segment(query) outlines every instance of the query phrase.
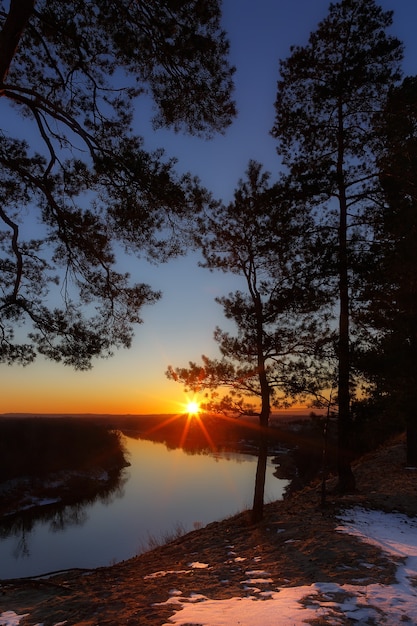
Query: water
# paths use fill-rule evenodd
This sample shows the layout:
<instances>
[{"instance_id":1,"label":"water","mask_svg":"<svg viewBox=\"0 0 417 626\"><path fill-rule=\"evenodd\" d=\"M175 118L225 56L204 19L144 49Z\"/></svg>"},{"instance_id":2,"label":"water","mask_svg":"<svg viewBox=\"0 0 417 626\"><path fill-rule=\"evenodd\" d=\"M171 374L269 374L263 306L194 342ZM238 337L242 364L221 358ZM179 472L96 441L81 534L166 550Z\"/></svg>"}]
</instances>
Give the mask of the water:
<instances>
[{"instance_id":1,"label":"water","mask_svg":"<svg viewBox=\"0 0 417 626\"><path fill-rule=\"evenodd\" d=\"M124 484L105 501L99 500L87 505L50 509L43 519L31 519L14 526L13 531L1 529L0 550L0 579L31 576L73 567L90 568L109 565L132 557L146 549L150 540L160 540L180 528L188 531L234 514L252 505L257 459L251 455L230 453L220 454L187 454L182 449L168 450L163 443L126 438L131 466L125 470ZM272 475L275 467L269 460L265 488L265 502L281 499L287 482Z\"/></svg>"}]
</instances>

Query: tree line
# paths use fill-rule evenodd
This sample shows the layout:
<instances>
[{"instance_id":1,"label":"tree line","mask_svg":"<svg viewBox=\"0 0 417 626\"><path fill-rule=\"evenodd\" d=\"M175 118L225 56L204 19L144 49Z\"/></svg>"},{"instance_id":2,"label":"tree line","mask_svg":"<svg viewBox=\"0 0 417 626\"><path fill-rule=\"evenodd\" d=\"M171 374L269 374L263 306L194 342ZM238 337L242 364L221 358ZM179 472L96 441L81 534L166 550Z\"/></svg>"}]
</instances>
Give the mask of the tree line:
<instances>
[{"instance_id":1,"label":"tree line","mask_svg":"<svg viewBox=\"0 0 417 626\"><path fill-rule=\"evenodd\" d=\"M24 477L29 480L40 478L44 479L49 475L63 471L98 472L106 472L111 476L117 476L127 464L126 452L121 435L118 431L108 429L105 425L96 424L87 419L35 417L21 418L0 418L0 481Z\"/></svg>"},{"instance_id":2,"label":"tree line","mask_svg":"<svg viewBox=\"0 0 417 626\"><path fill-rule=\"evenodd\" d=\"M0 223L0 358L3 363L31 363L38 354L80 369L90 368L94 357L111 355L114 348L129 346L143 306L155 302L161 295L146 284L131 284L129 275L117 271L116 247L161 263L184 251L193 233L192 245L202 253L204 267L243 276L246 288L217 299L237 332L214 331L222 357L168 369L168 376L194 390L206 391L206 407L212 410L259 413L261 428L267 428L271 409L302 399L336 411L338 423L338 474L340 491L355 489L352 462L358 423L372 415L389 427L406 426L408 463L417 465L416 374L416 310L415 194L417 78L402 76L403 44L389 32L394 17L374 0L344 0L334 3L304 46L293 47L288 58L280 62L272 136L276 139L278 179L274 182L259 162L251 161L229 204L215 200L193 175L177 176L173 162L161 151L147 152L132 125L135 104L143 93L152 95L155 106L154 124L208 138L228 127L235 114L232 67L228 59L229 43L221 25L220 0L156 0L139 4L121 0L104 3L15 0L0 3L0 97L33 127L34 143L14 137L6 127L0 137L1 190ZM30 215L39 220L35 235L24 228Z\"/></svg>"},{"instance_id":3,"label":"tree line","mask_svg":"<svg viewBox=\"0 0 417 626\"><path fill-rule=\"evenodd\" d=\"M238 274L245 279L247 289L218 298L227 319L233 320L236 333L214 330L221 357L213 360L203 355L201 363L190 362L188 367L168 367L167 376L194 391L205 391L207 409L241 412L253 411L253 398L258 398L260 426L267 426L272 407L283 407L301 398L323 408L334 408L338 422L338 490L352 492L356 486L351 464L357 450L361 421L377 413L375 427L384 419L383 435L407 428L407 463L417 465L416 379L416 287L417 269L414 240L416 224L415 164L417 83L415 77L402 77L403 44L389 33L393 14L382 10L374 0L345 0L331 5L327 17L320 23L305 46L294 47L289 57L280 63L274 122L271 132L286 170L273 185L259 163L250 162L244 179L239 181L232 201L198 217L196 245L203 253L205 268ZM227 394L219 397L219 388L228 388Z\"/></svg>"}]
</instances>

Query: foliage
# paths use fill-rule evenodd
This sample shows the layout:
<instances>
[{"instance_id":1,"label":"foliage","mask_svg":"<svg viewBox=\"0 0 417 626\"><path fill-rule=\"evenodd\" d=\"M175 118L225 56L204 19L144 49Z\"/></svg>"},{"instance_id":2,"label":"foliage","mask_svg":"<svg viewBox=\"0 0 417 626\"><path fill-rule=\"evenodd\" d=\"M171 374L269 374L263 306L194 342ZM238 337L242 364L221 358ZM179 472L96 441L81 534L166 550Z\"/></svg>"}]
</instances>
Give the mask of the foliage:
<instances>
[{"instance_id":1,"label":"foliage","mask_svg":"<svg viewBox=\"0 0 417 626\"><path fill-rule=\"evenodd\" d=\"M232 273L242 277L245 288L216 299L223 307L226 318L234 323L235 334L216 328L214 336L221 353L221 359L212 359L203 355L201 364L190 362L188 368L168 368L167 376L185 385L188 390L207 391L206 409L225 412L250 413L254 411L253 400L258 398L261 404L260 415L262 424L267 425L271 406L280 407L286 406L296 398L317 394L328 382L329 373L322 358L330 338L326 328L327 316L321 275L317 273L312 262L316 257L313 222L298 204L289 197L285 180L269 186L269 174L262 172L260 164L250 161L245 180L240 181L235 193L233 202L226 206L219 204L216 208L200 217L196 237L204 257L203 267ZM229 389L228 395L222 395L218 388ZM320 307L321 319L316 315Z\"/></svg>"},{"instance_id":2,"label":"foliage","mask_svg":"<svg viewBox=\"0 0 417 626\"><path fill-rule=\"evenodd\" d=\"M383 146L379 163L381 182L385 195L385 202L376 220L376 236L374 246L372 251L377 258L379 267L372 277L376 298L369 299L370 310L373 322L377 328L388 330L402 337L402 344L409 344L410 352L415 353L417 338L417 252L415 244L417 233L417 189L415 175L417 164L417 77L407 77L400 86L392 90L385 110L384 118L380 124ZM400 361L403 367L407 368L403 357Z\"/></svg>"},{"instance_id":3,"label":"foliage","mask_svg":"<svg viewBox=\"0 0 417 626\"><path fill-rule=\"evenodd\" d=\"M383 398L386 405L390 404L392 420L407 425L408 452L409 462L417 463L417 422L415 416L417 397L417 195L415 175L417 163L417 77L406 77L402 84L391 91L379 128L381 139L381 154L379 162L381 183L385 193L385 201L375 219L376 235L367 264L366 281L363 287L363 299L367 306L363 308L362 319L364 326L375 339L370 348L359 355L359 364L370 382L374 401Z\"/></svg>"},{"instance_id":4,"label":"foliage","mask_svg":"<svg viewBox=\"0 0 417 626\"><path fill-rule=\"evenodd\" d=\"M379 112L390 87L400 76L399 63L402 58L402 45L397 39L386 34L385 30L392 25L392 12L385 12L372 0L343 0L331 4L328 15L311 35L307 46L293 46L290 57L280 63L280 75L275 106L276 118L272 133L277 140L277 151L310 201L322 202L333 196L338 197L339 188L337 164L340 150L343 149L345 186L349 191L349 205L365 200L363 192L371 179L375 179L374 133L373 118ZM343 146L339 146L342 132Z\"/></svg>"},{"instance_id":5,"label":"foliage","mask_svg":"<svg viewBox=\"0 0 417 626\"><path fill-rule=\"evenodd\" d=\"M365 218L380 189L376 159L378 146L375 120L383 109L390 88L400 77L399 63L402 57L402 44L386 32L392 21L392 12L385 12L372 0L342 0L330 5L328 16L321 22L305 47L293 47L290 57L281 63L276 103L276 118L272 133L278 141L278 150L290 171L294 186L311 207L315 207L323 225L322 231L334 249L333 282L339 305L338 357L339 459L339 487L346 491L354 488L354 479L350 467L351 450L350 431L351 419L350 408L353 383L351 349L352 334L351 323L355 305L354 281L355 259L366 251L370 234Z\"/></svg>"},{"instance_id":6,"label":"foliage","mask_svg":"<svg viewBox=\"0 0 417 626\"><path fill-rule=\"evenodd\" d=\"M119 470L126 465L125 453L119 433L98 425L80 419L48 418L22 418L6 419L2 418L0 422L0 479L5 480L24 476L31 477L43 477L50 473L66 470L77 470L88 471L94 469L113 471Z\"/></svg>"},{"instance_id":7,"label":"foliage","mask_svg":"<svg viewBox=\"0 0 417 626\"><path fill-rule=\"evenodd\" d=\"M0 304L0 362L28 364L39 354L83 370L91 366L92 357L110 355L113 347L130 346L134 324L141 323L140 310L144 304L156 302L160 294L144 284L131 284L130 276L121 270L124 251L147 255L152 261L164 260L182 251L181 224L191 211L198 211L208 200L207 194L191 176L177 177L173 161L165 158L162 151L147 153L142 138L133 132L138 112L152 98L154 105L154 127L166 126L206 137L225 128L235 114L231 95L233 69L227 64L228 43L220 25L220 0L174 0L131 3L126 0L63 3L56 0L13 0L0 3L0 88L3 128L0 138L0 261L1 281Z\"/></svg>"}]
</instances>

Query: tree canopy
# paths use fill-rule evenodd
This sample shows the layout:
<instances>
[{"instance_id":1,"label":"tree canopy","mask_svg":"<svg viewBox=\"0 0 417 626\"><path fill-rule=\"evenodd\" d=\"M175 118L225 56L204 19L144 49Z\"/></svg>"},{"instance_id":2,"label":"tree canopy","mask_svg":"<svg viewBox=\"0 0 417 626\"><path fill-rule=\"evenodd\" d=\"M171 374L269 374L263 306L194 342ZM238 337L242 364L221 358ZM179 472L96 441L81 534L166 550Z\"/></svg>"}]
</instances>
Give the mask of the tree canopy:
<instances>
[{"instance_id":1,"label":"tree canopy","mask_svg":"<svg viewBox=\"0 0 417 626\"><path fill-rule=\"evenodd\" d=\"M118 270L116 252L124 251L159 261L181 252L180 226L191 210L198 211L208 200L208 195L191 176L177 177L173 163L160 151L149 153L136 129L140 98L153 98L155 127L165 126L206 137L225 129L236 112L231 98L233 69L228 62L228 42L220 24L220 2L216 0L170 0L134 3L123 0L105 2L26 0L0 1L0 104L2 112L2 131L0 135L0 275L0 362L25 364L33 361L38 353L81 369L90 367L93 356L109 355L114 347L129 346L144 303L152 303L161 295L146 284L131 284L129 275Z\"/></svg>"},{"instance_id":2,"label":"tree canopy","mask_svg":"<svg viewBox=\"0 0 417 626\"><path fill-rule=\"evenodd\" d=\"M374 338L359 355L359 362L371 386L371 398L380 406L380 413L388 413L394 427L407 426L407 460L410 465L417 466L417 424L416 413L417 391L417 191L415 175L417 164L417 77L406 77L402 84L392 89L378 127L381 144L379 167L381 185L384 191L384 201L374 217L375 227L375 237L369 254L365 260L366 266L363 276L362 290L364 303L361 318L368 336Z\"/></svg>"},{"instance_id":3,"label":"tree canopy","mask_svg":"<svg viewBox=\"0 0 417 626\"><path fill-rule=\"evenodd\" d=\"M350 468L351 450L351 394L353 382L351 352L351 315L354 303L354 259L368 237L364 217L379 187L375 122L384 108L389 89L401 78L400 63L402 56L402 43L386 31L392 25L392 12L385 12L372 0L342 0L330 5L328 15L311 35L306 46L293 48L289 57L281 63L276 102L276 116L272 134L277 140L279 153L288 167L296 189L300 190L309 205L316 208L323 225L323 230L329 233L329 245L334 245L335 255L334 276L339 308L338 372L339 458L339 486L342 491L354 489L354 478Z\"/></svg>"},{"instance_id":4,"label":"tree canopy","mask_svg":"<svg viewBox=\"0 0 417 626\"><path fill-rule=\"evenodd\" d=\"M204 257L203 268L232 273L242 278L243 288L215 299L222 305L225 317L233 322L233 332L216 329L214 336L222 357L216 360L203 355L201 364L190 362L188 368L168 368L168 377L184 384L188 390L207 392L206 409L241 414L249 411L259 414L261 426L268 426L271 406L284 408L298 398L318 395L329 382L329 363L321 357L331 338L327 325L329 312L321 274L318 270L314 221L289 194L286 179L270 185L270 176L258 162L250 161L245 179L239 181L232 202L227 205L219 204L199 217L195 237Z\"/></svg>"}]
</instances>

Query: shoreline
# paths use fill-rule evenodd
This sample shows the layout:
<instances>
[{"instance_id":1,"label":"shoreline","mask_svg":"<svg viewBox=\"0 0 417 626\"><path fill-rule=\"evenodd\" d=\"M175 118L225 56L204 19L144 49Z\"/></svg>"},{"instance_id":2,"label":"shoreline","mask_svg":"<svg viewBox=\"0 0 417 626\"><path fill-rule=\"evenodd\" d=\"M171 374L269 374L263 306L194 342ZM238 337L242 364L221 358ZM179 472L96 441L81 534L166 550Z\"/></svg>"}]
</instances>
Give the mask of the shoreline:
<instances>
[{"instance_id":1,"label":"shoreline","mask_svg":"<svg viewBox=\"0 0 417 626\"><path fill-rule=\"evenodd\" d=\"M0 609L29 615L20 622L20 626L32 626L37 623L54 624L67 620L68 624L83 626L145 623L151 626L166 624L175 615L176 603L167 602L171 589L180 589L184 597L197 593L216 600L248 596L242 584L249 569L267 571L279 589L313 584L317 581L341 584L353 584L360 579L362 586L393 585L397 566L381 550L354 537L336 531L339 511L359 506L367 510L397 511L417 517L417 502L416 473L406 470L404 436L357 460L354 465L359 491L347 497L331 493L336 478L329 478L327 504L320 508L320 485L315 483L285 500L266 504L264 521L251 526L246 512L190 532L172 542L111 566L98 568L88 572L67 571L44 581L20 580L3 586Z\"/></svg>"}]
</instances>

